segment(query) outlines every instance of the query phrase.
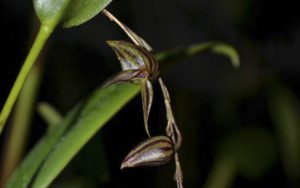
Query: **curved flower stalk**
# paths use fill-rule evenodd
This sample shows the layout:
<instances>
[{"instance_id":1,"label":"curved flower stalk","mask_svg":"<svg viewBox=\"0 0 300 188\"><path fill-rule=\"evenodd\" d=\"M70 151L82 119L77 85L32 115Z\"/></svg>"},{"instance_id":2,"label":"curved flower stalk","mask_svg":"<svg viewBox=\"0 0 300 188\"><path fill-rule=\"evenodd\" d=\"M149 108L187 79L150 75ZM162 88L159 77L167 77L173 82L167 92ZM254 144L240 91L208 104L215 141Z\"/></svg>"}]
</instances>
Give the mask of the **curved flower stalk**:
<instances>
[{"instance_id":1,"label":"curved flower stalk","mask_svg":"<svg viewBox=\"0 0 300 188\"><path fill-rule=\"evenodd\" d=\"M175 166L176 168L175 174L174 178L177 183L177 187L179 188L183 188L183 175L180 162L179 160L178 151L181 146L182 142L182 137L179 129L175 121L171 106L171 102L168 90L163 81L160 77L159 80L159 81L163 94L165 103L167 120L166 134L170 137L171 137L174 147Z\"/></svg>"},{"instance_id":2,"label":"curved flower stalk","mask_svg":"<svg viewBox=\"0 0 300 188\"><path fill-rule=\"evenodd\" d=\"M122 41L107 41L108 45L112 48L118 57L122 67L122 71L106 82L104 86L105 87L111 84L124 81L136 82L140 84L141 88L144 121L145 129L150 138L150 135L148 125L148 119L153 99L153 90L151 82L148 80L158 75L159 69L158 64L153 55L145 48L128 42Z\"/></svg>"}]
</instances>

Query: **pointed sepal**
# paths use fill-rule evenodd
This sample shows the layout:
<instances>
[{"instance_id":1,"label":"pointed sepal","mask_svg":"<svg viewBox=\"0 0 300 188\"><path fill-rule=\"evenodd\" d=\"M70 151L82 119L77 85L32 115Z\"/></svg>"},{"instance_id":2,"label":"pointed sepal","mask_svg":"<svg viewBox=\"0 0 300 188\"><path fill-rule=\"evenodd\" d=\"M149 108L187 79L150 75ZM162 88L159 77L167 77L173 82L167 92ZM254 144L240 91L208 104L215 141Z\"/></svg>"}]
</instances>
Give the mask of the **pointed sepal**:
<instances>
[{"instance_id":1,"label":"pointed sepal","mask_svg":"<svg viewBox=\"0 0 300 188\"><path fill-rule=\"evenodd\" d=\"M148 124L148 120L153 99L153 88L151 82L148 80L146 80L141 82L141 90L142 100L143 110L144 124L146 132L150 138L150 134Z\"/></svg>"},{"instance_id":2,"label":"pointed sepal","mask_svg":"<svg viewBox=\"0 0 300 188\"><path fill-rule=\"evenodd\" d=\"M142 73L138 70L124 70L126 71L122 71L118 73L114 76L108 80L103 84L103 87L106 87L110 85L115 83L122 82L133 81L141 79L139 77L139 75Z\"/></svg>"},{"instance_id":3,"label":"pointed sepal","mask_svg":"<svg viewBox=\"0 0 300 188\"><path fill-rule=\"evenodd\" d=\"M128 42L123 41L119 41L115 40L117 41L107 41L107 44L113 49L119 60L121 64L123 70L134 69L140 69L145 66L143 58L143 54L140 52L139 48L141 48L141 47Z\"/></svg>"}]
</instances>

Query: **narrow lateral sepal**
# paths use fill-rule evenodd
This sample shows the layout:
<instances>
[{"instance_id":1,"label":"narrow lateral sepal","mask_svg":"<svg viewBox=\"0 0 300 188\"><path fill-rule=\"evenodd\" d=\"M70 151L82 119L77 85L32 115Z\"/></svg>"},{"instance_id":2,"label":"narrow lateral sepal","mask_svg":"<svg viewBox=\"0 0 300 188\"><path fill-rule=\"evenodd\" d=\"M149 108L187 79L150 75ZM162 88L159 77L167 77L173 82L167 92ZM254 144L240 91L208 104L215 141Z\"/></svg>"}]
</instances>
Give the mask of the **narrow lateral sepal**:
<instances>
[{"instance_id":1,"label":"narrow lateral sepal","mask_svg":"<svg viewBox=\"0 0 300 188\"><path fill-rule=\"evenodd\" d=\"M153 100L153 88L151 82L148 80L143 81L145 82L141 82L141 90L142 100L143 108L144 124L146 132L150 138L150 134L148 124L148 120Z\"/></svg>"},{"instance_id":2,"label":"narrow lateral sepal","mask_svg":"<svg viewBox=\"0 0 300 188\"><path fill-rule=\"evenodd\" d=\"M144 166L157 166L162 165L166 163L172 159L174 152L174 148L172 142L169 137L165 136L154 136L156 137L151 137L147 139L138 145L126 156L121 165L121 169L128 168Z\"/></svg>"},{"instance_id":3,"label":"narrow lateral sepal","mask_svg":"<svg viewBox=\"0 0 300 188\"><path fill-rule=\"evenodd\" d=\"M132 82L136 80L138 80L140 79L135 77L139 74L140 74L140 71L138 70L126 70L122 71L118 73L108 80L103 84L103 87L107 87L115 83L124 82Z\"/></svg>"}]
</instances>

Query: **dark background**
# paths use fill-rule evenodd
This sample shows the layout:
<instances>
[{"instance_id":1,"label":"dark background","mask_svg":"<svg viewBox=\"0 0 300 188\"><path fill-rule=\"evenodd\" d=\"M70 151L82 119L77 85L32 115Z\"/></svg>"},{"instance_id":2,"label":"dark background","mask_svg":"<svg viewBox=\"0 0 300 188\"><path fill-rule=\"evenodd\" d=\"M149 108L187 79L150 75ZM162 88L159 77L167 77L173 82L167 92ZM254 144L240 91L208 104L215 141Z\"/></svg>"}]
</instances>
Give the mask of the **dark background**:
<instances>
[{"instance_id":1,"label":"dark background","mask_svg":"<svg viewBox=\"0 0 300 188\"><path fill-rule=\"evenodd\" d=\"M297 98L300 93L300 64L300 12L295 1L259 0L156 0L152 1L130 0L115 0L108 8L112 13L145 39L158 52L176 47L184 47L192 44L210 41L221 41L234 45L240 54L241 66L238 70L231 67L229 60L225 57L207 52L181 62L172 67L162 75L170 91L175 115L183 133L184 143L180 154L182 162L186 187L202 187L205 183L214 163L217 159L217 149L223 137L233 132L249 127L258 127L268 131L279 143L268 105L268 97L273 88L280 85L291 90ZM48 101L64 114L80 100L87 97L92 91L109 77L120 70L120 66L111 49L106 45L105 41L115 39L130 40L119 28L102 15L98 15L90 21L78 27L67 29L57 28L48 44L43 80L40 90L38 101ZM89 161L88 152L81 152L58 178L56 186L75 177L83 177L93 185L111 187L175 187L172 181L173 171L173 163L161 167L132 169L120 172L119 167L122 159L133 145L145 138L143 127L141 101L140 97L136 97L110 121L98 135L84 148L96 152L96 143L103 139L107 155L107 162L110 172L110 180L100 181L93 171L98 165L84 166L82 161ZM3 105L31 44L35 30L35 15L31 0L22 1L14 0L0 0L1 43L0 90L0 104ZM284 169L279 147L277 143L275 161L258 177L252 178L238 173L231 187L298 187L299 178L289 178ZM158 84L154 82L155 92L155 101L150 117L151 131L155 134L163 134L164 124L164 109ZM46 125L36 114L28 146L29 150L43 133ZM101 161L94 158L94 164Z\"/></svg>"}]
</instances>

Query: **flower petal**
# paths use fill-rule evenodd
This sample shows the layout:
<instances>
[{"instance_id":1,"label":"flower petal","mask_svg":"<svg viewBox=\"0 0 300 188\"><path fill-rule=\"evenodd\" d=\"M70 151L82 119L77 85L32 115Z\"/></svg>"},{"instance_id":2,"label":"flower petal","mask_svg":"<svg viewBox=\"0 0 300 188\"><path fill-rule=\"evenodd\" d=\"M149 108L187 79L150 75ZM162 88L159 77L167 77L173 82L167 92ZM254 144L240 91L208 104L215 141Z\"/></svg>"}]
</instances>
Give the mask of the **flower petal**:
<instances>
[{"instance_id":1,"label":"flower petal","mask_svg":"<svg viewBox=\"0 0 300 188\"><path fill-rule=\"evenodd\" d=\"M131 43L123 41L107 41L107 43L114 51L118 57L118 60L119 58L123 70L134 69L141 69L141 67L145 67L144 61L141 53L139 49L140 47Z\"/></svg>"},{"instance_id":2,"label":"flower petal","mask_svg":"<svg viewBox=\"0 0 300 188\"><path fill-rule=\"evenodd\" d=\"M106 87L112 84L120 82L132 81L140 79L143 79L138 77L141 77L139 76L141 72L140 70L124 70L126 71L122 71L118 73L110 79L106 81L103 85L103 87Z\"/></svg>"},{"instance_id":3,"label":"flower petal","mask_svg":"<svg viewBox=\"0 0 300 188\"><path fill-rule=\"evenodd\" d=\"M151 82L148 80L146 80L141 82L141 91L142 97L143 111L144 121L145 129L149 137L150 137L150 135L148 125L148 119L150 111L152 105L153 97L153 90Z\"/></svg>"}]
</instances>

